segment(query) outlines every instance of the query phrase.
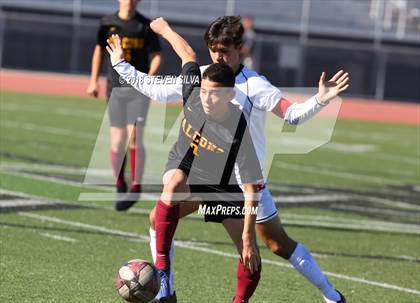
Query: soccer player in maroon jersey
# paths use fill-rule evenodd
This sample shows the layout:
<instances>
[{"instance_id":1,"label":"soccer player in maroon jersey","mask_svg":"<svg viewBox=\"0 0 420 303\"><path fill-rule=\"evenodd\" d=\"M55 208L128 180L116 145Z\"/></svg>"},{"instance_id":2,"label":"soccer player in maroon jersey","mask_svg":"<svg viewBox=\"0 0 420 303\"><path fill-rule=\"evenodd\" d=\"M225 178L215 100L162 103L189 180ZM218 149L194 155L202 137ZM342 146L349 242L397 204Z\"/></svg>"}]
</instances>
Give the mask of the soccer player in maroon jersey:
<instances>
[{"instance_id":1,"label":"soccer player in maroon jersey","mask_svg":"<svg viewBox=\"0 0 420 303\"><path fill-rule=\"evenodd\" d=\"M123 211L131 207L138 199L141 189L141 183L145 160L145 149L143 143L143 132L149 106L149 98L135 91L129 84L122 80L112 67L106 55L107 73L107 88L108 110L111 128L110 132L111 140L110 155L112 168L115 179L117 194L116 210ZM119 0L119 8L118 12L102 18L97 36L97 43L94 50L92 61L91 78L87 93L94 97L98 97L98 79L101 65L103 61L103 56L107 43L107 39L114 34L121 36L125 59L139 70L150 75L156 74L161 63L160 47L158 37L150 28L150 20L135 10L139 0ZM130 156L131 180L129 190L124 177L127 139ZM130 195L122 194L130 190Z\"/></svg>"}]
</instances>

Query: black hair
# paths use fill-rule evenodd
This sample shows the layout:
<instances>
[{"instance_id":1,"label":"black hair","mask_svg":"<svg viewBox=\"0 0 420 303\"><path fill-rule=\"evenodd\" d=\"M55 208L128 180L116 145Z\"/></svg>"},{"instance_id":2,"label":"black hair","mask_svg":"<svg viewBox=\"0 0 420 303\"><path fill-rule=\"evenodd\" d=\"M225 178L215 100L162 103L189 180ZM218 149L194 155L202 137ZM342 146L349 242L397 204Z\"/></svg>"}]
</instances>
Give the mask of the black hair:
<instances>
[{"instance_id":1,"label":"black hair","mask_svg":"<svg viewBox=\"0 0 420 303\"><path fill-rule=\"evenodd\" d=\"M244 29L241 20L241 16L224 16L218 18L210 24L205 33L204 38L206 45L210 47L215 44L221 43L227 46L232 45L237 47L243 43L243 37Z\"/></svg>"},{"instance_id":2,"label":"black hair","mask_svg":"<svg viewBox=\"0 0 420 303\"><path fill-rule=\"evenodd\" d=\"M209 66L204 72L202 78L205 79L210 80L210 81L219 83L221 87L234 87L235 83L235 75L231 67L225 63L214 63Z\"/></svg>"}]
</instances>

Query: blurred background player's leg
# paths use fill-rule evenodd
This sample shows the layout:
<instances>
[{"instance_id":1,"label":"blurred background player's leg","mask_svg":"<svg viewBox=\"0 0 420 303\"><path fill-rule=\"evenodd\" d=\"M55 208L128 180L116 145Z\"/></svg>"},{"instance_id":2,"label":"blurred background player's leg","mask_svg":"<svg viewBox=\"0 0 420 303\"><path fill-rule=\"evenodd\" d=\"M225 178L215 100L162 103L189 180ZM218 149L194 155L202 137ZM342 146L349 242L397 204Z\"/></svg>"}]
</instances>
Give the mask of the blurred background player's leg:
<instances>
[{"instance_id":1,"label":"blurred background player's leg","mask_svg":"<svg viewBox=\"0 0 420 303\"><path fill-rule=\"evenodd\" d=\"M125 148L127 135L126 129L117 127L111 127L110 132L111 142L110 153L110 157L113 174L115 179L116 191L118 193L125 193L127 190L127 185L125 181L124 175L125 167L125 156L126 152Z\"/></svg>"},{"instance_id":2,"label":"blurred background player's leg","mask_svg":"<svg viewBox=\"0 0 420 303\"><path fill-rule=\"evenodd\" d=\"M144 133L144 128L150 103L149 99L132 88L125 87L119 89L124 91L124 98L127 104L126 109L126 130L129 138L128 147L130 158L130 168L131 176L130 191L128 195L123 199L118 200L116 204L116 210L121 211L129 210L138 200L141 192L141 184L143 176L146 156L143 137Z\"/></svg>"},{"instance_id":3,"label":"blurred background player's leg","mask_svg":"<svg viewBox=\"0 0 420 303\"><path fill-rule=\"evenodd\" d=\"M123 98L123 93L120 88L114 88L108 95L108 113L110 124L110 157L115 183L117 195L117 202L125 197L121 195L127 191L127 186L124 175L125 169L127 136L126 121L127 120L126 113L127 102Z\"/></svg>"}]
</instances>

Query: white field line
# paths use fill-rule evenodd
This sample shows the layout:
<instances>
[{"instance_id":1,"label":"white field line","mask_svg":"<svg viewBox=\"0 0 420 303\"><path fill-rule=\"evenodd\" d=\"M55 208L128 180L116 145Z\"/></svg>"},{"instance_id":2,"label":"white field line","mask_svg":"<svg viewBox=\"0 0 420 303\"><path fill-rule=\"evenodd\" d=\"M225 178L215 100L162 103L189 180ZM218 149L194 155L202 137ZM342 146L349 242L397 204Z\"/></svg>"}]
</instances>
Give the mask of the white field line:
<instances>
[{"instance_id":1,"label":"white field line","mask_svg":"<svg viewBox=\"0 0 420 303\"><path fill-rule=\"evenodd\" d=\"M419 262L420 260L420 258L415 257L411 256L401 255L396 257L398 258L410 261Z\"/></svg>"},{"instance_id":2,"label":"white field line","mask_svg":"<svg viewBox=\"0 0 420 303\"><path fill-rule=\"evenodd\" d=\"M288 204L311 203L342 201L349 201L353 199L358 199L382 204L390 206L399 207L403 209L412 210L416 211L420 210L420 206L398 201L374 197L370 197L354 194L321 194L317 195L310 195L278 196L273 196L274 200L280 203ZM74 181L48 176L42 176L34 174L19 172L12 172L5 170L7 174L44 181L54 182L59 184L87 188L108 192L110 193L80 193L78 200L81 201L111 201L115 200L114 188L111 187L85 184L81 182ZM159 194L155 193L153 194L143 193L140 198L144 201L154 200L158 198ZM8 166L0 166L0 171L1 171Z\"/></svg>"},{"instance_id":3,"label":"white field line","mask_svg":"<svg viewBox=\"0 0 420 303\"><path fill-rule=\"evenodd\" d=\"M406 210L420 211L420 205L417 205L397 200L393 200L379 197L374 197L361 194L352 193L348 194L345 193L341 194L334 193L326 194L316 194L320 191L326 191L322 189L317 190L313 189L298 189L291 187L279 186L270 183L269 188L282 191L292 190L297 191L310 194L301 196L297 195L291 196L277 195L279 196L273 196L273 198L276 202L280 204L285 203L293 204L294 203L317 203L321 202L342 201L349 201L356 200L370 202L384 205L392 207L397 207ZM329 190L335 190L333 187ZM310 197L314 197L311 201ZM325 200L321 199L325 196Z\"/></svg>"},{"instance_id":4,"label":"white field line","mask_svg":"<svg viewBox=\"0 0 420 303\"><path fill-rule=\"evenodd\" d=\"M7 172L10 171L32 170L38 172L70 174L78 174L82 175L86 173L87 169L86 167L80 167L80 168L61 165L51 164L21 163L23 162L7 162L3 161L0 165L0 169ZM355 198L372 202L379 203L390 206L396 206L407 209L420 210L420 207L409 203L376 197L370 197L354 193L356 194L333 194L325 195L327 199L335 199L330 197L334 196L338 200L351 200L351 198ZM270 188L280 191L299 191L300 193L317 194L321 191L325 191L324 189L302 188L297 188L285 185L270 184ZM90 169L89 173L96 176L107 176L113 173L110 169ZM294 199L301 201L297 196L290 197L280 196L273 197L280 202L289 203L293 203ZM144 178L148 180L155 179L159 184L160 178L150 175ZM336 190L333 186L330 190ZM418 190L420 193L420 186L418 186ZM302 200L306 199L302 195ZM82 184L87 186L90 184ZM315 202L315 198L312 200Z\"/></svg>"},{"instance_id":5,"label":"white field line","mask_svg":"<svg viewBox=\"0 0 420 303\"><path fill-rule=\"evenodd\" d=\"M48 233L38 233L42 236L56 240L63 241L67 242L74 243L78 242L78 240L68 237L57 235L52 234Z\"/></svg>"},{"instance_id":6,"label":"white field line","mask_svg":"<svg viewBox=\"0 0 420 303\"><path fill-rule=\"evenodd\" d=\"M64 180L59 178L48 176L43 176L34 174L19 172L14 172L6 171L7 174L16 176L21 177L31 178L37 180L52 182L59 184L78 187L81 187L85 189L92 189L101 191L105 191L108 193L80 193L78 201L115 201L115 189L114 187L85 184L81 182L74 181L68 180ZM159 198L160 194L151 194L143 193L140 198L147 201L151 200L155 200Z\"/></svg>"},{"instance_id":7,"label":"white field line","mask_svg":"<svg viewBox=\"0 0 420 303\"><path fill-rule=\"evenodd\" d=\"M382 209L370 207L366 207L354 205L345 205L333 204L329 207L336 209L350 211L358 211L366 213L372 213L377 214L390 215L404 217L412 217L416 218L416 217L420 220L420 213L410 213L406 211L401 211L390 209Z\"/></svg>"},{"instance_id":8,"label":"white field line","mask_svg":"<svg viewBox=\"0 0 420 303\"><path fill-rule=\"evenodd\" d=\"M150 243L149 239L135 239L129 238L128 240L129 242L140 243Z\"/></svg>"},{"instance_id":9,"label":"white field line","mask_svg":"<svg viewBox=\"0 0 420 303\"><path fill-rule=\"evenodd\" d=\"M311 173L320 174L331 176L339 177L340 178L349 179L361 181L372 183L387 184L400 185L405 184L394 179L391 179L374 176L369 176L361 174L357 174L343 171L339 171L335 170L312 166L292 164L287 163L283 162L276 162L275 164L277 167L291 170L296 171Z\"/></svg>"},{"instance_id":10,"label":"white field line","mask_svg":"<svg viewBox=\"0 0 420 303\"><path fill-rule=\"evenodd\" d=\"M328 203L336 201L346 201L350 200L350 196L346 194L336 194L330 193L332 194L319 194L303 195L281 196L283 195L277 196L273 196L274 200L281 204L290 204L311 203L318 203L323 202Z\"/></svg>"},{"instance_id":11,"label":"white field line","mask_svg":"<svg viewBox=\"0 0 420 303\"><path fill-rule=\"evenodd\" d=\"M24 130L32 132L41 132L50 134L54 135L65 136L71 136L80 139L84 139L93 140L97 138L97 134L95 134L79 131L72 130L64 128L55 127L47 126L43 126L27 122L17 122L9 120L2 120L0 126L8 128L15 128Z\"/></svg>"},{"instance_id":12,"label":"white field line","mask_svg":"<svg viewBox=\"0 0 420 303\"><path fill-rule=\"evenodd\" d=\"M304 138L294 138L278 136L277 132L274 134L267 134L268 148L266 149L272 149L273 151L280 150L284 150L284 146L288 146L301 147L305 150L315 146L319 146L315 149L323 148L335 151L342 153L360 153L371 152L375 150L375 145L369 144L345 143L330 143L318 140L312 139L308 137ZM323 144L320 146L320 143L325 143Z\"/></svg>"},{"instance_id":13,"label":"white field line","mask_svg":"<svg viewBox=\"0 0 420 303\"><path fill-rule=\"evenodd\" d=\"M413 157L401 155L398 155L398 156L380 153L375 153L371 154L367 154L366 156L380 160L392 161L395 162L414 165L420 166L420 159L417 157Z\"/></svg>"},{"instance_id":14,"label":"white field line","mask_svg":"<svg viewBox=\"0 0 420 303\"><path fill-rule=\"evenodd\" d=\"M398 223L392 223L383 221L363 220L349 219L334 217L290 214L283 214L285 215L280 215L282 223L285 225L296 225L306 227L315 227L339 229L358 231L371 231L391 233L400 233L420 235L420 226L412 224ZM150 210L134 208L129 210L130 212L148 215ZM202 219L201 215L196 213L188 215L189 218ZM112 210L114 209L110 208L108 209Z\"/></svg>"},{"instance_id":15,"label":"white field line","mask_svg":"<svg viewBox=\"0 0 420 303\"><path fill-rule=\"evenodd\" d=\"M0 165L0 170L11 170L13 171L30 170L38 172L52 173L73 174L85 174L87 167L80 167L80 168L61 165L46 164L42 164L22 162L7 162L3 161Z\"/></svg>"},{"instance_id":16,"label":"white field line","mask_svg":"<svg viewBox=\"0 0 420 303\"><path fill-rule=\"evenodd\" d=\"M395 142L399 139L400 139L398 135L382 132L358 132L349 130L343 131L335 130L333 134L339 137L344 137L352 139L360 139L372 141L372 140L380 142Z\"/></svg>"},{"instance_id":17,"label":"white field line","mask_svg":"<svg viewBox=\"0 0 420 303\"><path fill-rule=\"evenodd\" d=\"M81 110L75 110L73 107L72 109L65 107L58 107L50 108L46 109L45 107L39 106L18 105L14 103L3 102L1 105L2 110L7 111L23 112L38 113L45 114L47 110L51 114L61 115L69 117L84 118L101 120L105 115L100 113Z\"/></svg>"},{"instance_id":18,"label":"white field line","mask_svg":"<svg viewBox=\"0 0 420 303\"><path fill-rule=\"evenodd\" d=\"M411 229L420 228L420 226L415 225L411 224L401 223L394 223L386 221L374 220L366 220L347 218L336 217L316 215L312 215L298 214L288 213L281 216L281 217L286 219L297 220L303 220L315 222L343 223L351 224L352 223L356 225L371 225L387 227L392 228L406 228Z\"/></svg>"},{"instance_id":19,"label":"white field line","mask_svg":"<svg viewBox=\"0 0 420 303\"><path fill-rule=\"evenodd\" d=\"M66 180L59 178L48 176L43 176L34 174L19 172L15 172L5 171L5 173L16 176L30 178L37 180L53 182L60 184L78 187L90 188L92 189L104 191L114 191L114 188L110 187L103 186L85 185L81 182Z\"/></svg>"},{"instance_id":20,"label":"white field line","mask_svg":"<svg viewBox=\"0 0 420 303\"><path fill-rule=\"evenodd\" d=\"M125 236L141 239L148 239L148 236L142 235L140 234L111 229L95 225L87 224L75 221L65 220L53 217L40 215L32 213L20 212L19 215L42 221L67 225L114 234L114 235ZM420 295L420 291L414 289L406 288L386 283L378 282L356 277L349 276L331 272L323 272L328 275L340 279L364 284L398 291L411 294ZM195 246L190 243L175 242L176 246L192 250L236 259L238 258L238 254L223 252L218 250ZM262 262L266 264L276 265L280 267L293 268L289 263L263 259Z\"/></svg>"},{"instance_id":21,"label":"white field line","mask_svg":"<svg viewBox=\"0 0 420 303\"><path fill-rule=\"evenodd\" d=\"M324 216L304 215L298 214L280 214L280 217L283 224L288 225L297 225L307 227L323 227L339 229L363 231L375 231L391 233L400 233L420 235L420 226L414 224L400 223L395 223L384 221L372 220L349 219L345 218ZM128 211L130 212L148 215L151 211L146 209L133 208ZM188 215L189 218L202 219L202 215L195 213ZM110 208L108 209L112 210L114 209Z\"/></svg>"},{"instance_id":22,"label":"white field line","mask_svg":"<svg viewBox=\"0 0 420 303\"><path fill-rule=\"evenodd\" d=\"M91 230L102 232L113 235L120 236L124 236L146 240L148 241L150 237L131 232L127 232L103 227L75 221L66 220L58 218L47 216L40 215L32 213L24 212L18 212L19 215L35 219L46 222L50 222L60 224Z\"/></svg>"},{"instance_id":23,"label":"white field line","mask_svg":"<svg viewBox=\"0 0 420 303\"><path fill-rule=\"evenodd\" d=\"M394 223L383 221L363 220L340 218L336 217L290 214L285 214L281 216L283 224L316 227L322 227L344 229L350 230L375 231L397 233L420 234L420 227L414 224ZM6 194L17 195L33 200L44 201L42 197L33 196L16 192L4 190L0 189L0 193ZM150 210L133 208L130 212L145 214L149 214ZM115 194L104 194L108 200L115 199ZM195 214L191 214L190 217L201 218L202 216ZM92 201L96 196L96 201L98 201L96 194L92 193ZM62 201L53 201L57 203ZM85 201L89 201L87 198ZM83 192L79 197L82 196ZM85 193L86 195L90 193Z\"/></svg>"},{"instance_id":24,"label":"white field line","mask_svg":"<svg viewBox=\"0 0 420 303\"><path fill-rule=\"evenodd\" d=\"M116 197L116 193L88 193L84 192L79 194L78 201L90 202L95 201L114 201ZM152 201L156 201L162 195L159 193L152 194L146 193L141 193L139 201L143 201L147 202ZM125 195L127 199L128 198L130 197L129 193Z\"/></svg>"},{"instance_id":25,"label":"white field line","mask_svg":"<svg viewBox=\"0 0 420 303\"><path fill-rule=\"evenodd\" d=\"M0 200L0 209L4 208L17 207L22 207L29 206L33 207L40 206L53 205L56 203L49 201L36 200L28 199L30 200L18 199L15 199L11 200Z\"/></svg>"},{"instance_id":26,"label":"white field line","mask_svg":"<svg viewBox=\"0 0 420 303\"><path fill-rule=\"evenodd\" d=\"M326 144L319 148L333 150L335 151L347 153L362 153L371 152L375 150L377 146L370 144L359 144L339 143L332 143L330 142Z\"/></svg>"},{"instance_id":27,"label":"white field line","mask_svg":"<svg viewBox=\"0 0 420 303\"><path fill-rule=\"evenodd\" d=\"M90 133L82 131L76 131L72 129L54 127L42 126L36 124L30 123L19 123L14 121L8 120L2 120L0 124L0 128L11 128L20 129L28 131L32 133L41 132L53 135L74 137L75 138L90 140L94 140L96 139L101 140L107 143L108 139L100 137L98 139L99 133ZM163 152L166 156L170 149L172 145L152 144L148 144L146 148L146 152ZM51 148L42 144L37 144L36 147L42 149L48 150ZM151 132L148 130L149 134Z\"/></svg>"},{"instance_id":28,"label":"white field line","mask_svg":"<svg viewBox=\"0 0 420 303\"><path fill-rule=\"evenodd\" d=\"M375 231L391 233L402 233L409 234L420 235L420 230L417 225L415 229L406 228L392 229L387 226L370 224L360 225L355 224L351 223L345 224L347 223L338 223L320 222L300 220L288 219L282 219L283 223L286 225L293 225L309 227L322 227L326 228L339 229L359 231Z\"/></svg>"},{"instance_id":29,"label":"white field line","mask_svg":"<svg viewBox=\"0 0 420 303\"><path fill-rule=\"evenodd\" d=\"M281 217L284 224L295 224L303 226L338 228L353 230L382 231L392 233L404 233L420 235L420 226L414 224L400 223L394 223L385 221L369 220L348 219L344 218L323 216L301 215L297 214L283 214Z\"/></svg>"},{"instance_id":30,"label":"white field line","mask_svg":"<svg viewBox=\"0 0 420 303\"><path fill-rule=\"evenodd\" d=\"M7 162L3 161L0 165L0 170L7 171L16 171L18 172L23 171L27 172L29 171L33 172L46 173L56 173L68 175L76 175L84 177L87 172L89 172L89 175L95 176L102 177L112 176L112 168L100 168L96 169L84 167L74 167L55 164L49 164L45 163L41 164L25 162ZM161 182L161 176L157 177L149 174L145 174L144 179L149 180L153 179L157 182ZM88 184L82 184L85 185L90 185Z\"/></svg>"},{"instance_id":31,"label":"white field line","mask_svg":"<svg viewBox=\"0 0 420 303\"><path fill-rule=\"evenodd\" d=\"M362 200L366 200L366 201L384 205L394 207L396 207L407 210L420 211L420 205L417 205L404 202L400 201L395 201L383 198L375 197L365 197L361 195L352 195Z\"/></svg>"},{"instance_id":32,"label":"white field line","mask_svg":"<svg viewBox=\"0 0 420 303\"><path fill-rule=\"evenodd\" d=\"M415 177L419 176L419 172L403 169L385 169L381 168L381 170L377 171L376 170L376 174L380 174L384 173L395 176L396 178L403 177ZM363 174L353 173L349 171L344 167L338 167L334 166L324 165L320 164L322 165L314 166L312 167L316 167L321 170L326 171L332 171L347 174L353 174L359 176L363 176L367 178L383 178L381 177L371 176ZM283 162L283 163L293 165L297 165L295 164L289 163ZM366 157L367 153L363 155ZM386 179L388 178L384 178L382 179Z\"/></svg>"}]
</instances>

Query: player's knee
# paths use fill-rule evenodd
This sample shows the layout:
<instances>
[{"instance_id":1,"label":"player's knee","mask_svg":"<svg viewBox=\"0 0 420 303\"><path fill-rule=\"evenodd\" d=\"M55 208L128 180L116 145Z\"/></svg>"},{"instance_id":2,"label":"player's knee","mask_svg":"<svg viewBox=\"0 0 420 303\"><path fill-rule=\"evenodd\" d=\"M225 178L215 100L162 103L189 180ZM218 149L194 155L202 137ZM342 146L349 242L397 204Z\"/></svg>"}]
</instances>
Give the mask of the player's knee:
<instances>
[{"instance_id":1,"label":"player's knee","mask_svg":"<svg viewBox=\"0 0 420 303\"><path fill-rule=\"evenodd\" d=\"M177 192L185 192L186 190L186 176L184 173L176 171L172 176L168 184L165 185L166 188L167 186L167 190L174 193Z\"/></svg>"},{"instance_id":2,"label":"player's knee","mask_svg":"<svg viewBox=\"0 0 420 303\"><path fill-rule=\"evenodd\" d=\"M129 147L131 148L135 148L137 147L136 138L132 136L131 138L130 136L129 143Z\"/></svg>"},{"instance_id":3,"label":"player's knee","mask_svg":"<svg viewBox=\"0 0 420 303\"><path fill-rule=\"evenodd\" d=\"M121 153L125 152L125 144L122 142L115 142L111 144L111 150L116 153Z\"/></svg>"},{"instance_id":4,"label":"player's knee","mask_svg":"<svg viewBox=\"0 0 420 303\"><path fill-rule=\"evenodd\" d=\"M268 243L267 242L267 247L275 254L285 259L289 259L293 253L297 243L288 237L283 237L285 238L281 241L272 241Z\"/></svg>"},{"instance_id":5,"label":"player's knee","mask_svg":"<svg viewBox=\"0 0 420 303\"><path fill-rule=\"evenodd\" d=\"M126 138L123 136L113 136L111 139L111 150L115 152L122 152L125 150Z\"/></svg>"},{"instance_id":6,"label":"player's knee","mask_svg":"<svg viewBox=\"0 0 420 303\"><path fill-rule=\"evenodd\" d=\"M278 242L273 241L273 242L268 243L267 246L270 250L270 251L278 256L283 257L281 258L287 259L287 255L284 246L282 245Z\"/></svg>"}]
</instances>

